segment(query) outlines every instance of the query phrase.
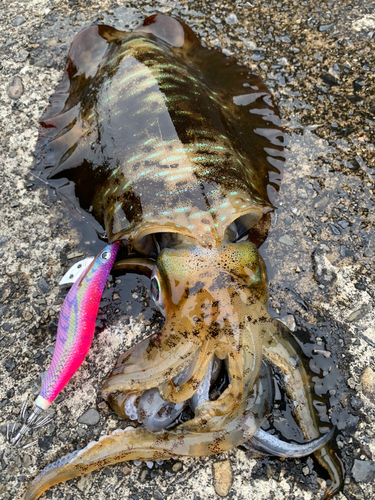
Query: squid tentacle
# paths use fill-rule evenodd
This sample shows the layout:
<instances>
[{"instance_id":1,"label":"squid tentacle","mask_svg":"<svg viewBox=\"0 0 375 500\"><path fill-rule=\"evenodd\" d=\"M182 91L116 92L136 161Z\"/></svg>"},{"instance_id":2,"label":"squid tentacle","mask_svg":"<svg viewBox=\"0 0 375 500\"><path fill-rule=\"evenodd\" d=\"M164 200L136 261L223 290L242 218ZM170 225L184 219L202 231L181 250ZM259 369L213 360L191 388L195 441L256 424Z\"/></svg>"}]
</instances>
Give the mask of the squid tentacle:
<instances>
[{"instance_id":1,"label":"squid tentacle","mask_svg":"<svg viewBox=\"0 0 375 500\"><path fill-rule=\"evenodd\" d=\"M169 380L162 383L159 387L160 394L165 399L176 403L180 403L189 399L193 396L202 380L203 380L207 371L214 352L215 343L211 340L204 343L201 348L195 365L193 373L189 380L180 385L175 384L173 380Z\"/></svg>"},{"instance_id":2,"label":"squid tentacle","mask_svg":"<svg viewBox=\"0 0 375 500\"><path fill-rule=\"evenodd\" d=\"M195 457L211 455L226 451L243 443L256 433L269 414L273 396L272 387L266 378L260 381L254 392L239 405L236 411L228 415L212 418L203 426L195 420L191 420L171 431L151 432L144 428L140 428L129 430L117 430L110 435L101 437L98 442L93 442L80 451L69 454L46 467L34 480L23 495L22 500L35 500L41 496L44 491L57 484L91 472L98 468L125 461L136 460L162 460L179 457Z\"/></svg>"},{"instance_id":3,"label":"squid tentacle","mask_svg":"<svg viewBox=\"0 0 375 500\"><path fill-rule=\"evenodd\" d=\"M288 394L296 404L294 411L300 424L300 427L304 435L307 440L316 440L320 436L319 428L313 403L312 388L313 384L303 363L305 357L300 347L296 338L290 330L284 325L277 321L273 321L272 328L267 329L267 336L264 343L264 353L267 358L281 369L287 380L286 388ZM330 498L339 491L343 483L343 478L344 470L342 462L335 450L330 448L326 444L314 452L315 457L319 463L329 474L331 482L326 491L326 498Z\"/></svg>"},{"instance_id":4,"label":"squid tentacle","mask_svg":"<svg viewBox=\"0 0 375 500\"><path fill-rule=\"evenodd\" d=\"M160 385L167 379L176 377L183 370L192 362L198 349L201 348L202 342L198 339L191 335L175 341L171 339L170 331L173 331L175 326L172 322L167 321L160 334L149 337L139 343L120 356L110 377L103 383L102 395L104 399L108 399L111 393L118 391L130 392L136 390L140 387L144 390L151 389ZM175 350L178 345L178 356L175 355Z\"/></svg>"},{"instance_id":5,"label":"squid tentacle","mask_svg":"<svg viewBox=\"0 0 375 500\"><path fill-rule=\"evenodd\" d=\"M245 445L245 447L270 455L287 458L305 457L317 451L330 441L336 430L334 426L330 431L319 438L303 444L290 443L279 439L275 436L270 434L260 428L256 433Z\"/></svg>"}]
</instances>

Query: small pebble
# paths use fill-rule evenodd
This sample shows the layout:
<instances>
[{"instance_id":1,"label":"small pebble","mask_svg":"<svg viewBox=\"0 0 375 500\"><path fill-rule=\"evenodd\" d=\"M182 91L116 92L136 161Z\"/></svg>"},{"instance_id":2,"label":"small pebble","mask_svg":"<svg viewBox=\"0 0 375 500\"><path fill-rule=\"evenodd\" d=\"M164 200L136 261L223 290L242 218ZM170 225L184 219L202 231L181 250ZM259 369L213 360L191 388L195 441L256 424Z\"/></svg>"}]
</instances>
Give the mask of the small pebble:
<instances>
[{"instance_id":1,"label":"small pebble","mask_svg":"<svg viewBox=\"0 0 375 500\"><path fill-rule=\"evenodd\" d=\"M0 236L0 247L4 246L8 241L8 237L6 236Z\"/></svg>"},{"instance_id":2,"label":"small pebble","mask_svg":"<svg viewBox=\"0 0 375 500\"><path fill-rule=\"evenodd\" d=\"M88 409L82 416L78 418L78 422L83 424L90 425L95 425L99 422L100 418L100 415L97 410L93 409Z\"/></svg>"},{"instance_id":3,"label":"small pebble","mask_svg":"<svg viewBox=\"0 0 375 500\"><path fill-rule=\"evenodd\" d=\"M233 25L238 23L238 19L236 15L232 13L225 19L226 23L230 25Z\"/></svg>"},{"instance_id":4,"label":"small pebble","mask_svg":"<svg viewBox=\"0 0 375 500\"><path fill-rule=\"evenodd\" d=\"M265 53L263 52L255 52L251 57L252 60L255 61L261 61L265 59Z\"/></svg>"},{"instance_id":5,"label":"small pebble","mask_svg":"<svg viewBox=\"0 0 375 500\"><path fill-rule=\"evenodd\" d=\"M331 286L335 283L337 279L337 275L336 271L334 267L325 256L320 249L315 249L312 255L312 258L314 270L314 277L317 282L320 283L320 287L323 288L326 286Z\"/></svg>"},{"instance_id":6,"label":"small pebble","mask_svg":"<svg viewBox=\"0 0 375 500\"><path fill-rule=\"evenodd\" d=\"M31 313L28 309L25 309L22 314L23 319L26 321L30 321L32 318L33 317Z\"/></svg>"},{"instance_id":7,"label":"small pebble","mask_svg":"<svg viewBox=\"0 0 375 500\"><path fill-rule=\"evenodd\" d=\"M139 482L142 484L144 484L146 481L147 476L148 472L148 471L149 470L146 469L142 470L142 471L140 475Z\"/></svg>"},{"instance_id":8,"label":"small pebble","mask_svg":"<svg viewBox=\"0 0 375 500\"><path fill-rule=\"evenodd\" d=\"M40 67L52 67L53 62L52 62L51 58L45 57L41 57L35 61L34 64L35 66Z\"/></svg>"},{"instance_id":9,"label":"small pebble","mask_svg":"<svg viewBox=\"0 0 375 500\"><path fill-rule=\"evenodd\" d=\"M153 496L155 500L164 500L165 497L163 495L160 491L156 490L153 492Z\"/></svg>"},{"instance_id":10,"label":"small pebble","mask_svg":"<svg viewBox=\"0 0 375 500\"><path fill-rule=\"evenodd\" d=\"M231 466L229 460L217 462L213 464L214 480L214 488L216 492L219 496L223 497L227 496L232 483L233 476Z\"/></svg>"},{"instance_id":11,"label":"small pebble","mask_svg":"<svg viewBox=\"0 0 375 500\"><path fill-rule=\"evenodd\" d=\"M18 16L11 21L11 24L15 27L21 26L21 25L25 23L25 21L22 17Z\"/></svg>"},{"instance_id":12,"label":"small pebble","mask_svg":"<svg viewBox=\"0 0 375 500\"><path fill-rule=\"evenodd\" d=\"M361 383L363 392L369 399L374 401L375 399L375 373L373 369L369 366L367 366L362 375L361 379Z\"/></svg>"},{"instance_id":13,"label":"small pebble","mask_svg":"<svg viewBox=\"0 0 375 500\"><path fill-rule=\"evenodd\" d=\"M296 329L296 322L294 316L291 314L287 314L287 315L280 317L280 321L288 327L291 331L295 331Z\"/></svg>"},{"instance_id":14,"label":"small pebble","mask_svg":"<svg viewBox=\"0 0 375 500\"><path fill-rule=\"evenodd\" d=\"M343 220L339 221L338 220L338 224L341 228L346 229L344 228L348 227L349 223L347 221Z\"/></svg>"},{"instance_id":15,"label":"small pebble","mask_svg":"<svg viewBox=\"0 0 375 500\"><path fill-rule=\"evenodd\" d=\"M340 235L341 233L341 232L335 225L331 224L329 224L329 226L331 230L332 234L336 235Z\"/></svg>"},{"instance_id":16,"label":"small pebble","mask_svg":"<svg viewBox=\"0 0 375 500\"><path fill-rule=\"evenodd\" d=\"M69 438L69 433L70 432L66 431L61 433L58 435L58 438L61 440L59 441L66 442Z\"/></svg>"},{"instance_id":17,"label":"small pebble","mask_svg":"<svg viewBox=\"0 0 375 500\"><path fill-rule=\"evenodd\" d=\"M308 199L308 195L305 189L298 189L297 191L298 197L299 199L303 199L304 200Z\"/></svg>"},{"instance_id":18,"label":"small pebble","mask_svg":"<svg viewBox=\"0 0 375 500\"><path fill-rule=\"evenodd\" d=\"M82 438L86 436L86 432L87 433L85 429L78 427L76 431L78 436Z\"/></svg>"},{"instance_id":19,"label":"small pebble","mask_svg":"<svg viewBox=\"0 0 375 500\"><path fill-rule=\"evenodd\" d=\"M16 62L25 62L29 55L29 52L26 50L22 49L18 51L15 56L14 59Z\"/></svg>"},{"instance_id":20,"label":"small pebble","mask_svg":"<svg viewBox=\"0 0 375 500\"><path fill-rule=\"evenodd\" d=\"M177 462L173 465L172 469L174 473L175 471L175 473L181 470L182 468L182 464L181 462Z\"/></svg>"},{"instance_id":21,"label":"small pebble","mask_svg":"<svg viewBox=\"0 0 375 500\"><path fill-rule=\"evenodd\" d=\"M221 19L219 18L214 15L211 16L212 21L216 23L216 24L221 23Z\"/></svg>"},{"instance_id":22,"label":"small pebble","mask_svg":"<svg viewBox=\"0 0 375 500\"><path fill-rule=\"evenodd\" d=\"M17 100L20 98L23 93L24 89L22 79L18 76L14 76L11 80L8 86L7 91L8 96L10 99Z\"/></svg>"},{"instance_id":23,"label":"small pebble","mask_svg":"<svg viewBox=\"0 0 375 500\"><path fill-rule=\"evenodd\" d=\"M11 330L12 326L12 324L6 322L1 325L1 327L4 331L9 332Z\"/></svg>"},{"instance_id":24,"label":"small pebble","mask_svg":"<svg viewBox=\"0 0 375 500\"><path fill-rule=\"evenodd\" d=\"M367 483L375 479L375 462L354 459L354 465L352 469L352 475L356 482L360 482Z\"/></svg>"},{"instance_id":25,"label":"small pebble","mask_svg":"<svg viewBox=\"0 0 375 500\"><path fill-rule=\"evenodd\" d=\"M294 247L294 240L293 238L286 234L279 238L279 242L287 245L292 247L293 245Z\"/></svg>"},{"instance_id":26,"label":"small pebble","mask_svg":"<svg viewBox=\"0 0 375 500\"><path fill-rule=\"evenodd\" d=\"M318 28L319 32L323 32L329 29L333 26L334 26L335 23L331 23L327 25L320 25Z\"/></svg>"},{"instance_id":27,"label":"small pebble","mask_svg":"<svg viewBox=\"0 0 375 500\"><path fill-rule=\"evenodd\" d=\"M16 364L14 359L12 358L7 358L3 364L3 365L7 371L11 371L15 368Z\"/></svg>"},{"instance_id":28,"label":"small pebble","mask_svg":"<svg viewBox=\"0 0 375 500\"><path fill-rule=\"evenodd\" d=\"M82 257L84 255L82 251L78 250L78 251L76 250L68 254L67 255L67 259L70 260L76 258Z\"/></svg>"},{"instance_id":29,"label":"small pebble","mask_svg":"<svg viewBox=\"0 0 375 500\"><path fill-rule=\"evenodd\" d=\"M40 278L38 281L38 286L41 291L45 294L49 293L50 289L49 285L48 284L44 278Z\"/></svg>"}]
</instances>

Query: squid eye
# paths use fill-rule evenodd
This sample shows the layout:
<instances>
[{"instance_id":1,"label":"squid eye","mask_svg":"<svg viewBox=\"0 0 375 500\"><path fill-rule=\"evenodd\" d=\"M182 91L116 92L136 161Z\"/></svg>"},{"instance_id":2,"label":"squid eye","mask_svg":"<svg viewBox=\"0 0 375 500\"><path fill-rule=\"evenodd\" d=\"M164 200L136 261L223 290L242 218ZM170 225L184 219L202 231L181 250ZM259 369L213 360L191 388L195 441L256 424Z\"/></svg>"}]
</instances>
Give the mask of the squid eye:
<instances>
[{"instance_id":1,"label":"squid eye","mask_svg":"<svg viewBox=\"0 0 375 500\"><path fill-rule=\"evenodd\" d=\"M151 296L155 302L156 303L160 302L159 301L160 293L160 287L158 279L155 276L151 278L150 286Z\"/></svg>"},{"instance_id":2,"label":"squid eye","mask_svg":"<svg viewBox=\"0 0 375 500\"><path fill-rule=\"evenodd\" d=\"M154 269L150 282L150 292L151 296L159 310L164 314L164 306L162 293L160 283L158 278L156 274L156 269Z\"/></svg>"}]
</instances>

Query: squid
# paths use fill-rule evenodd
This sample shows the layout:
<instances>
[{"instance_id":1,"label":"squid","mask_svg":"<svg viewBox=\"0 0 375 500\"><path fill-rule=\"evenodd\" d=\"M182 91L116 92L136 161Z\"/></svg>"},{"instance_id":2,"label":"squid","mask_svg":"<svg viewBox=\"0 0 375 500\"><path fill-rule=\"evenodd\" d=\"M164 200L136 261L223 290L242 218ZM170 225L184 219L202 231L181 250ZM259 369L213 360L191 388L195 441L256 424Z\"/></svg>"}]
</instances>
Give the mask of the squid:
<instances>
[{"instance_id":1,"label":"squid","mask_svg":"<svg viewBox=\"0 0 375 500\"><path fill-rule=\"evenodd\" d=\"M40 416L66 384L82 362L90 347L101 294L111 269L144 274L150 279L150 295L165 320L162 329L121 354L109 378L103 383L102 397L121 418L137 424L120 429L48 465L29 485L22 499L36 500L51 486L108 465L131 460L157 460L214 455L242 445L256 453L284 457L313 455L330 477L325 495L330 499L343 485L342 463L330 442L336 430L320 423L314 407L317 400L308 364L295 334L268 314L267 269L258 249L267 236L285 155L279 114L270 92L257 75L231 57L203 46L191 29L177 19L158 14L149 17L133 32L122 32L108 26L94 25L80 32L72 43L62 78L42 118L37 150L39 175L64 193L73 205L86 213L87 219L104 231L109 244L71 288L61 311L55 353L44 386L21 430L11 440L17 445L28 429L40 425ZM294 402L294 415L306 440L305 444L288 443L262 429L272 414L274 398L273 366L283 374L286 395ZM181 418L189 407L191 418Z\"/></svg>"}]
</instances>

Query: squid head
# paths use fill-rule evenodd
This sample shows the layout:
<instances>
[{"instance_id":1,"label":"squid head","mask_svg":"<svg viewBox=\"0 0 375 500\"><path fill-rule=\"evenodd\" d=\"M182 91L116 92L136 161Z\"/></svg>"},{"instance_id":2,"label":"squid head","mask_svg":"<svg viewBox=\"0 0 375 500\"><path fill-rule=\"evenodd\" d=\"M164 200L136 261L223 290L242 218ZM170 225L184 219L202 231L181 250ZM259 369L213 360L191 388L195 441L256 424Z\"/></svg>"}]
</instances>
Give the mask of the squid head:
<instances>
[{"instance_id":1,"label":"squid head","mask_svg":"<svg viewBox=\"0 0 375 500\"><path fill-rule=\"evenodd\" d=\"M120 414L126 415L126 402L130 396L134 402L145 391L156 388L163 399L172 403L179 404L190 400L202 382L213 359L224 362L227 368L230 384L217 400L203 402L195 409L203 422L203 416L217 417L230 414L245 399L250 395L259 375L263 353L262 346L266 331L272 321L267 312L267 285L265 265L256 248L251 242L228 243L214 249L205 249L199 246L182 244L174 248L165 248L157 259L151 275L151 295L165 318L165 323L160 333L154 335L135 346L120 357L111 375L103 387L103 397L109 401Z\"/></svg>"}]
</instances>

